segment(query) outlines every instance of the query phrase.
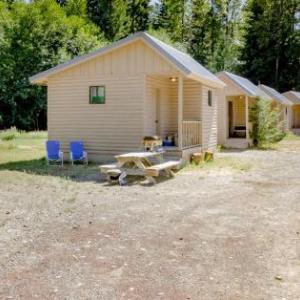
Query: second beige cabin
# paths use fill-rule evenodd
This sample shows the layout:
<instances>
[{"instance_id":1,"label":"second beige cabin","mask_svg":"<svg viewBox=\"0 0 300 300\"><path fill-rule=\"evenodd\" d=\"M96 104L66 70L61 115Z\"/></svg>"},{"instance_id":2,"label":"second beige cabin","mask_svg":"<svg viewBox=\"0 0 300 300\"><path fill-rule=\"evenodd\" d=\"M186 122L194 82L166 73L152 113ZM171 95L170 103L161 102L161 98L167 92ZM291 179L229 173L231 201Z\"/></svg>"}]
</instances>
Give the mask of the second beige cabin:
<instances>
[{"instance_id":1,"label":"second beige cabin","mask_svg":"<svg viewBox=\"0 0 300 300\"><path fill-rule=\"evenodd\" d=\"M218 143L229 148L246 148L253 143L250 137L250 133L252 129L252 125L249 119L249 112L250 108L255 102L258 97L268 100L272 99L260 89L247 79L231 73L223 71L217 74L217 77L226 84L222 98L219 102L218 115Z\"/></svg>"}]
</instances>

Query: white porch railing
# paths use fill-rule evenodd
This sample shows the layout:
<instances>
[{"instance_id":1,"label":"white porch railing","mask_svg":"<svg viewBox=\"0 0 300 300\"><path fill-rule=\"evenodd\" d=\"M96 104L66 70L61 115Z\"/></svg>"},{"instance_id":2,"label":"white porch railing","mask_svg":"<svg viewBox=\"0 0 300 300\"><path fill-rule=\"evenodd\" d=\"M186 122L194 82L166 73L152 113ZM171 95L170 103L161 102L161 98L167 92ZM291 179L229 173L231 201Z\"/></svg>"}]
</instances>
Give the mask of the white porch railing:
<instances>
[{"instance_id":1,"label":"white porch railing","mask_svg":"<svg viewBox=\"0 0 300 300\"><path fill-rule=\"evenodd\" d=\"M202 133L202 122L200 121L187 121L187 120L182 122L182 148L187 148L189 147L201 145Z\"/></svg>"}]
</instances>

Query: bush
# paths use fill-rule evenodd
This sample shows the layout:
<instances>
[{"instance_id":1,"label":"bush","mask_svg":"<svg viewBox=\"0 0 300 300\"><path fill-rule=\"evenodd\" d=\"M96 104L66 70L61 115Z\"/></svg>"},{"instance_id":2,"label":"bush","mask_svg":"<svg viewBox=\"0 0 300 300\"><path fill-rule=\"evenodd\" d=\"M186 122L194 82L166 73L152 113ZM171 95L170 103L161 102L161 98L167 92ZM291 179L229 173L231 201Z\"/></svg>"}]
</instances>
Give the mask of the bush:
<instances>
[{"instance_id":1,"label":"bush","mask_svg":"<svg viewBox=\"0 0 300 300\"><path fill-rule=\"evenodd\" d=\"M4 131L1 135L1 140L4 141L10 141L16 139L19 135L20 134L15 127L12 127L11 129Z\"/></svg>"},{"instance_id":2,"label":"bush","mask_svg":"<svg viewBox=\"0 0 300 300\"><path fill-rule=\"evenodd\" d=\"M253 127L250 135L253 140L254 145L260 148L262 148L272 143L280 141L284 137L284 133L282 129L283 127L283 121L280 120L280 112L276 109L272 109L271 102L263 99L258 99L253 107L251 107L250 114L250 122L252 122Z\"/></svg>"}]
</instances>

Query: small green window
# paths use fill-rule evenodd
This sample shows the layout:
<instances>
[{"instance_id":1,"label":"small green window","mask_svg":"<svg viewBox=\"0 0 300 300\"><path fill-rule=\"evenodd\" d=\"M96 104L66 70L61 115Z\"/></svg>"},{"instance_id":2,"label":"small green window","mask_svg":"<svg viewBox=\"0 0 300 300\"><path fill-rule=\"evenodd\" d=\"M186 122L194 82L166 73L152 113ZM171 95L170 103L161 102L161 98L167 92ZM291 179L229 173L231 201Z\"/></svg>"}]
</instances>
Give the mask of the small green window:
<instances>
[{"instance_id":1,"label":"small green window","mask_svg":"<svg viewBox=\"0 0 300 300\"><path fill-rule=\"evenodd\" d=\"M105 102L105 86L91 86L90 89L90 104L104 104Z\"/></svg>"}]
</instances>

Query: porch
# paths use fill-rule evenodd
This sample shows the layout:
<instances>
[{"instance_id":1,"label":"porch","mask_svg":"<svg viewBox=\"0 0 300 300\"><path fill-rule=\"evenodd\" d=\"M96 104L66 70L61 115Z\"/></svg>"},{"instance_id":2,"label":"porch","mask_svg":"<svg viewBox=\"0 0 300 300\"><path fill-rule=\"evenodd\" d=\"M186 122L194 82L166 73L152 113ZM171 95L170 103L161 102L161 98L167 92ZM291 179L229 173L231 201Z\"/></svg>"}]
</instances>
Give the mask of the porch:
<instances>
[{"instance_id":1,"label":"porch","mask_svg":"<svg viewBox=\"0 0 300 300\"><path fill-rule=\"evenodd\" d=\"M180 76L146 76L146 96L144 126L144 136L155 135L162 137L163 145L165 151L168 156L184 157L189 155L194 152L198 152L202 150L202 92L202 87L201 83L190 79L186 79Z\"/></svg>"},{"instance_id":2,"label":"porch","mask_svg":"<svg viewBox=\"0 0 300 300\"><path fill-rule=\"evenodd\" d=\"M300 106L299 104L295 104L294 106L293 104L291 111L292 109L291 124L291 128L294 134L300 135Z\"/></svg>"},{"instance_id":3,"label":"porch","mask_svg":"<svg viewBox=\"0 0 300 300\"><path fill-rule=\"evenodd\" d=\"M254 103L256 99L246 96L248 95L241 95L237 96L226 96L227 110L227 118L226 122L227 130L227 136L226 141L224 146L228 148L246 149L253 143L250 137L250 133L252 129L252 124L249 120L249 114L250 108Z\"/></svg>"}]
</instances>

